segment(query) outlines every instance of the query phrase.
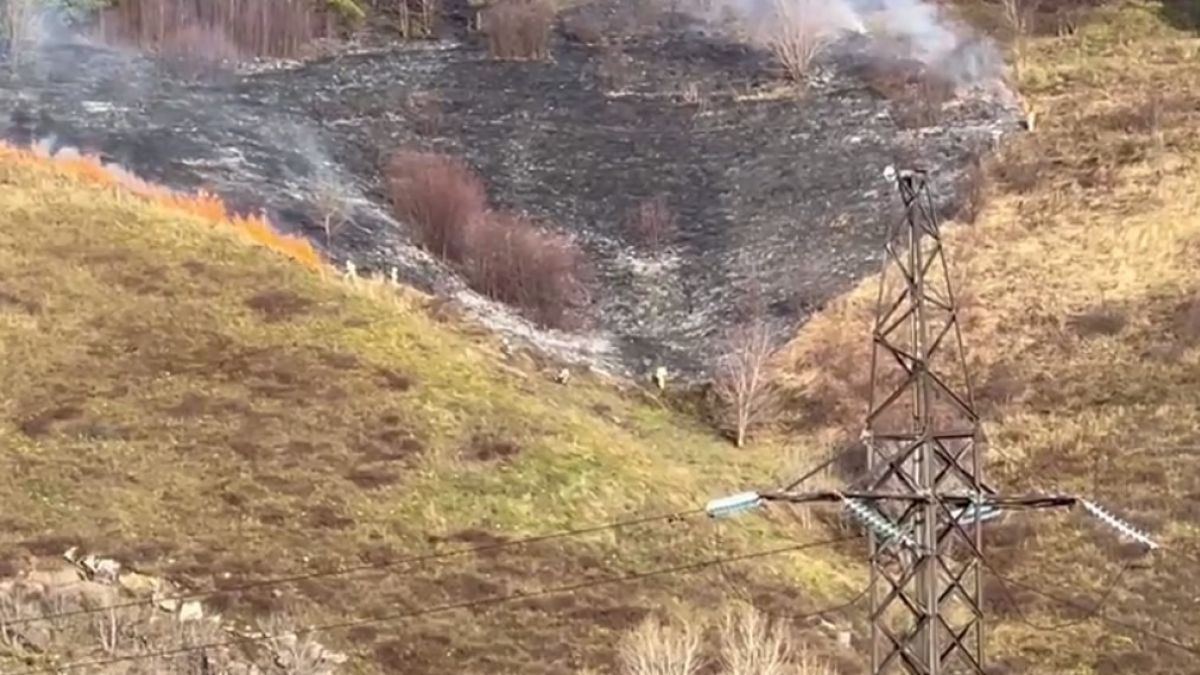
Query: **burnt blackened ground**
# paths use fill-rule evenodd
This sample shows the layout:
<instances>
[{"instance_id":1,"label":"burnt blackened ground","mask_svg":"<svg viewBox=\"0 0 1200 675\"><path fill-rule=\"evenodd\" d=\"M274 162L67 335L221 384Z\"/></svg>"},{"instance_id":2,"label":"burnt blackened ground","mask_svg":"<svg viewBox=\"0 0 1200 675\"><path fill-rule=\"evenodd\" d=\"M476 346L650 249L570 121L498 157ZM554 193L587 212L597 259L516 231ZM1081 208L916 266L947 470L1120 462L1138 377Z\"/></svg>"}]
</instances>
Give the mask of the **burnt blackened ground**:
<instances>
[{"instance_id":1,"label":"burnt blackened ground","mask_svg":"<svg viewBox=\"0 0 1200 675\"><path fill-rule=\"evenodd\" d=\"M917 162L934 171L939 199L949 202L967 162L1015 125L1015 107L979 94L948 105L945 126L901 130L890 106L850 74L855 64L849 46L827 58L809 91L800 97L779 90L761 53L679 27L593 48L560 40L547 63L495 63L471 43L440 42L369 54L349 54L298 67L253 73L182 73L133 55L82 45L46 45L31 63L0 75L0 114L6 138L24 142L47 140L103 153L138 174L179 188L210 188L241 208L266 208L279 224L322 240L306 203L316 181L336 180L360 198L353 223L336 238L330 254L368 268L399 267L403 276L422 287L459 295L490 325L558 353L618 371L639 372L662 362L676 371L698 373L711 364L717 339L751 288L757 288L780 328L791 329L822 302L874 267L885 221L896 212L896 200L883 176L885 167ZM595 268L593 330L580 336L535 332L507 312L468 294L451 273L410 245L405 226L388 218L379 168L391 149L413 145L461 154L486 178L493 203L522 210L577 237ZM626 235L623 225L640 200L664 194L677 217L678 229L661 252L642 251Z\"/></svg>"}]
</instances>

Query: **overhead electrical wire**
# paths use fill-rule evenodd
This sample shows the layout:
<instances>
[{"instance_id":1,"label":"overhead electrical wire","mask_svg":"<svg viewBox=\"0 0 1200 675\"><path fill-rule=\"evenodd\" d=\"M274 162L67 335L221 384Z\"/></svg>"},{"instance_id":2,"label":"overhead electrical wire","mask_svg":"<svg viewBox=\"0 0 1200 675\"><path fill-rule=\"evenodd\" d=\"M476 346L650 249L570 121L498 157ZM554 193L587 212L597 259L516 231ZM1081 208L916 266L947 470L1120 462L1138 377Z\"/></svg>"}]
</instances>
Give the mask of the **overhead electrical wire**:
<instances>
[{"instance_id":1,"label":"overhead electrical wire","mask_svg":"<svg viewBox=\"0 0 1200 675\"><path fill-rule=\"evenodd\" d=\"M665 521L679 521L705 512L702 507L678 512L640 517L580 528L558 531L517 539L469 547L462 547L448 551L421 554L370 564L357 565L330 570L262 579L224 588L180 593L153 598L156 603L171 603L192 601L209 597L323 578L334 578L374 572L385 572L401 566L422 564L427 562L591 534L611 530ZM39 621L54 620L143 606L147 603L145 599L94 607L87 607L39 616L14 619L5 622L5 626L17 626Z\"/></svg>"},{"instance_id":2,"label":"overhead electrical wire","mask_svg":"<svg viewBox=\"0 0 1200 675\"><path fill-rule=\"evenodd\" d=\"M640 572L633 572L602 578L526 591L520 591L469 600L433 605L414 610L377 617L355 619L324 624L285 633L243 637L172 648L150 653L142 653L35 668L16 672L8 675L32 675L46 673L60 673L86 668L94 668L149 659L176 656L201 651L231 647L248 643L264 642L287 635L301 636L349 629L360 626L399 621L451 611L503 604L551 595L570 593L606 585L628 583L658 576L692 573L729 562L757 559L835 544L856 537L844 536L834 538L703 560Z\"/></svg>"},{"instance_id":3,"label":"overhead electrical wire","mask_svg":"<svg viewBox=\"0 0 1200 675\"><path fill-rule=\"evenodd\" d=\"M1145 628L1136 624L1111 617L1101 613L1101 606L1090 618L1153 640L1195 655L1200 656L1200 646L1190 645L1179 640ZM1080 603L1045 591L1033 585L1003 576L991 569L991 574L1001 580L1029 591L1059 605L1086 612L1091 610Z\"/></svg>"},{"instance_id":4,"label":"overhead electrical wire","mask_svg":"<svg viewBox=\"0 0 1200 675\"><path fill-rule=\"evenodd\" d=\"M1000 574L986 557L980 557L981 561L987 570L1000 584L1001 589L1011 605L1019 615L1019 622L1038 630L1049 631L1056 631L1082 624L1092 620L1100 615L1115 591L1121 584L1125 575L1132 566L1134 561L1128 561L1102 586L1104 590L1101 596L1084 616L1078 619L1054 624L1039 624L1030 620L1021 607L1016 597L1008 586L1011 580Z\"/></svg>"}]
</instances>

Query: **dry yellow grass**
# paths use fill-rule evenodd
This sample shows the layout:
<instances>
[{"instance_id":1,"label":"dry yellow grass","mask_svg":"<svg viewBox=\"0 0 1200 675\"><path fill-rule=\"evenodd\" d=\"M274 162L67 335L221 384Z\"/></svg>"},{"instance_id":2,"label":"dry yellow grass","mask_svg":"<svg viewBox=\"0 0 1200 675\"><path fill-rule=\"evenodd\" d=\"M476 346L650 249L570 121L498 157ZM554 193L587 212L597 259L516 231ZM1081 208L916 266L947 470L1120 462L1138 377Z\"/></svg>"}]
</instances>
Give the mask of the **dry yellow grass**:
<instances>
[{"instance_id":1,"label":"dry yellow grass","mask_svg":"<svg viewBox=\"0 0 1200 675\"><path fill-rule=\"evenodd\" d=\"M563 388L527 360L505 358L495 345L458 321L436 318L425 299L376 280L343 281L258 245L263 239L233 227L212 227L207 214L63 171L62 167L11 155L0 158L0 473L0 578L29 564L28 557L57 559L71 544L197 588L227 588L257 579L322 571L699 505L712 496L765 481L778 464L775 446L737 452L703 426L641 396L581 374ZM209 597L208 607L243 622L268 611L287 610L304 623L326 623L558 585L781 545L785 528L753 517L724 528L695 517L399 569L394 574L331 578ZM353 655L349 672L470 673L555 672L563 658L610 672L618 637L649 610L674 605L688 612L721 605L733 591L712 568L694 576L669 575L644 582L329 633L324 641ZM857 580L835 551L819 549L727 567L742 589L796 611L842 597ZM22 667L95 657L99 646L82 642L38 656ZM18 671L18 660L0 646L0 671Z\"/></svg>"},{"instance_id":2,"label":"dry yellow grass","mask_svg":"<svg viewBox=\"0 0 1200 675\"><path fill-rule=\"evenodd\" d=\"M1062 490L1091 496L1151 531L1170 549L1199 558L1200 414L1195 398L1200 378L1200 161L1200 40L1165 25L1156 4L1128 3L1101 16L1076 37L1033 40L1023 76L1023 94L1040 114L1038 130L1009 148L993 170L995 195L975 227L946 226L951 262L966 300L965 337L992 447L989 470L994 481L1011 490ZM1057 631L1038 631L1021 621L1048 623L1081 615L1016 588L1025 617L1016 614L997 582L988 582L989 604L1003 619L993 633L993 654L1015 674L1192 673L1196 656L1086 619ZM865 406L869 326L876 283L870 279L806 326L789 350L785 382L815 412L805 420L810 426L855 434ZM1081 516L1020 515L993 529L991 551L1001 572L1090 606L1129 553ZM1150 569L1127 572L1104 612L1191 644L1200 636L1200 618L1192 607L1200 587L1200 564L1170 552L1154 556ZM845 335L863 336L848 344Z\"/></svg>"}]
</instances>

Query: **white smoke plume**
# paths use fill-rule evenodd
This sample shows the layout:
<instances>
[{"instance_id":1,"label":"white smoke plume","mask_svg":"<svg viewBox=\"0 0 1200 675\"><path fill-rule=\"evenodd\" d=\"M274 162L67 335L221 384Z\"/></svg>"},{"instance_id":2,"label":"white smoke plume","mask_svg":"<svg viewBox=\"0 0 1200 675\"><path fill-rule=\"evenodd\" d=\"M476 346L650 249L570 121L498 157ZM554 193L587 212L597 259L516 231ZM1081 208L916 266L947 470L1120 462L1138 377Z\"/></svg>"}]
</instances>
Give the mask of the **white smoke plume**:
<instances>
[{"instance_id":1,"label":"white smoke plume","mask_svg":"<svg viewBox=\"0 0 1200 675\"><path fill-rule=\"evenodd\" d=\"M770 29L773 21L778 21L780 16L796 17L831 40L848 33L868 36L890 56L916 60L959 85L968 85L999 77L1002 71L1002 59L990 41L945 15L937 6L925 0L696 0L701 10L695 13L704 20L722 22L734 17L750 30L751 38L760 37L762 28Z\"/></svg>"}]
</instances>

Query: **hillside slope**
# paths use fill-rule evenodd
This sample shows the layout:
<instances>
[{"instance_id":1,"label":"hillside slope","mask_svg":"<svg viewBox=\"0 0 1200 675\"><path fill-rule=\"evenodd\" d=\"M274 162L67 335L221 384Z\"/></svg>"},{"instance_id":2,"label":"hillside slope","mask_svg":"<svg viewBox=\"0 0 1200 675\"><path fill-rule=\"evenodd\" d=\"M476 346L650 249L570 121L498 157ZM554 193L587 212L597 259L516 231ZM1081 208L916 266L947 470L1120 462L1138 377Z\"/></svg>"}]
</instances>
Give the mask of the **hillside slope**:
<instances>
[{"instance_id":1,"label":"hillside slope","mask_svg":"<svg viewBox=\"0 0 1200 675\"><path fill-rule=\"evenodd\" d=\"M0 151L0 463L1 577L62 554L71 544L196 588L228 588L263 578L327 571L432 551L694 507L726 490L765 480L781 467L779 447L739 452L649 397L577 374L568 386L557 385L528 358L506 357L492 344L450 319L437 319L426 301L385 285L331 279L182 211L65 173L60 167L11 150ZM719 530L699 516L461 557L353 578L336 576L206 598L208 609L242 621L280 611L307 625L366 618L768 548L784 543L781 530L761 523ZM710 570L557 596L330 632L321 640L351 654L353 672L470 673L608 671L620 633L652 609L727 603L731 590ZM728 567L738 588L796 612L842 596L860 581L829 547ZM84 643L32 658L31 665L94 658L99 648Z\"/></svg>"},{"instance_id":2,"label":"hillside slope","mask_svg":"<svg viewBox=\"0 0 1200 675\"><path fill-rule=\"evenodd\" d=\"M1200 490L1200 418L1195 398L1200 379L1200 162L1200 39L1172 26L1159 3L1128 2L1102 11L1077 35L1033 40L1021 88L1038 115L1038 131L1014 146L991 168L993 200L976 226L947 226L950 260L965 300L965 337L990 442L988 469L993 482L1012 492L1061 491L1092 497L1156 536L1166 549L1146 559L1121 546L1113 534L1079 515L1015 514L988 531L991 564L1012 583L989 578L984 593L993 614L992 655L1012 672L1024 674L1195 673L1195 654L1137 633L1146 629L1193 646L1200 629L1194 598L1200 596L1200 531L1196 527ZM789 387L805 405L801 428L857 429L867 389L867 341L846 342L845 336L867 334L876 286L869 281L806 326L789 351ZM1124 628L1091 617L1098 602L1104 616L1132 625ZM1074 608L1040 595L1039 591L1075 602Z\"/></svg>"}]
</instances>

